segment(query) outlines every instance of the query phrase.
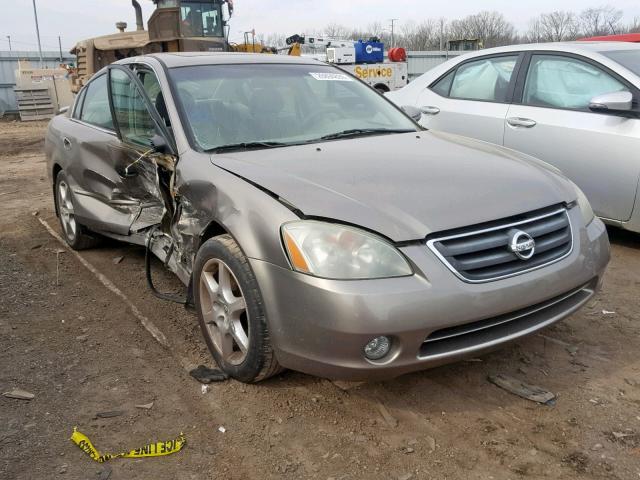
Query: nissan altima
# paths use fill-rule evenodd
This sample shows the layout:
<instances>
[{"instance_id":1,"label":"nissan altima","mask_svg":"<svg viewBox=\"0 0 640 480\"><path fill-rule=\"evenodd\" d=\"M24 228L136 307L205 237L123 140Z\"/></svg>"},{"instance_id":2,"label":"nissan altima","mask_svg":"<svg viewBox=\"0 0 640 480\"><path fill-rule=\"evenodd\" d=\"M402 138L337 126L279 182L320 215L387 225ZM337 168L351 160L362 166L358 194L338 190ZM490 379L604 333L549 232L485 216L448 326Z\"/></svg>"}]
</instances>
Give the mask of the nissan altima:
<instances>
[{"instance_id":1,"label":"nissan altima","mask_svg":"<svg viewBox=\"0 0 640 480\"><path fill-rule=\"evenodd\" d=\"M122 60L97 73L80 91L71 110L52 119L46 137L46 150L56 209L66 241L75 249L89 248L102 236L144 246L186 285L182 297L157 290L147 261L148 282L154 294L195 308L205 340L219 367L238 380L255 383L288 368L330 378L367 379L391 377L475 355L541 329L573 313L596 293L609 259L609 244L603 223L596 218L582 191L550 165L501 147L453 135L423 130L412 118L369 87L344 72L314 60L273 55L164 53Z\"/></svg>"}]
</instances>

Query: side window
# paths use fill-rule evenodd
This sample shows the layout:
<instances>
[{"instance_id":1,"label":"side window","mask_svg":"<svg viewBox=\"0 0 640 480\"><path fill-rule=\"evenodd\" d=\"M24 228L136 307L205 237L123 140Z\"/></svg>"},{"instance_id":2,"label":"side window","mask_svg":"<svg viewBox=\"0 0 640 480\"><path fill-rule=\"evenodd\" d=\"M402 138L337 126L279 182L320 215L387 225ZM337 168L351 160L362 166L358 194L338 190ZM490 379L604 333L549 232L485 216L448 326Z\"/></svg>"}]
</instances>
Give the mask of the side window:
<instances>
[{"instance_id":1,"label":"side window","mask_svg":"<svg viewBox=\"0 0 640 480\"><path fill-rule=\"evenodd\" d=\"M219 17L220 15L220 11L216 9L211 9L207 10L203 8L202 14L202 18L204 31L204 36L222 36L222 24Z\"/></svg>"},{"instance_id":2,"label":"side window","mask_svg":"<svg viewBox=\"0 0 640 480\"><path fill-rule=\"evenodd\" d=\"M111 91L113 102L114 111L118 127L124 141L143 146L151 146L151 139L155 134L155 124L147 108L142 95L130 78L124 71L117 69L112 69L110 77L111 79Z\"/></svg>"},{"instance_id":3,"label":"side window","mask_svg":"<svg viewBox=\"0 0 640 480\"><path fill-rule=\"evenodd\" d=\"M221 21L221 13L220 6L210 2L181 1L181 31L183 36L196 36L200 37L223 36L223 25Z\"/></svg>"},{"instance_id":4,"label":"side window","mask_svg":"<svg viewBox=\"0 0 640 480\"><path fill-rule=\"evenodd\" d=\"M72 118L79 119L80 119L80 117L82 106L86 92L87 89L82 89L81 91L76 98L73 109Z\"/></svg>"},{"instance_id":5,"label":"side window","mask_svg":"<svg viewBox=\"0 0 640 480\"><path fill-rule=\"evenodd\" d=\"M444 97L448 97L451 88L452 82L456 71L451 71L446 75L439 80L435 84L430 87L432 91Z\"/></svg>"},{"instance_id":6,"label":"side window","mask_svg":"<svg viewBox=\"0 0 640 480\"><path fill-rule=\"evenodd\" d=\"M137 68L136 74L142 85L148 98L154 106L160 116L164 121L166 126L170 127L171 125L166 105L159 81L154 72L145 68Z\"/></svg>"},{"instance_id":7,"label":"side window","mask_svg":"<svg viewBox=\"0 0 640 480\"><path fill-rule=\"evenodd\" d=\"M572 109L587 109L590 101L593 97L602 94L628 90L625 85L594 65L574 58L550 55L533 55L531 61L524 88L523 103L528 105Z\"/></svg>"},{"instance_id":8,"label":"side window","mask_svg":"<svg viewBox=\"0 0 640 480\"><path fill-rule=\"evenodd\" d=\"M94 125L111 130L113 130L114 126L109 104L107 81L107 75L104 74L92 80L87 86L82 106L82 110L80 114L80 119L85 122Z\"/></svg>"},{"instance_id":9,"label":"side window","mask_svg":"<svg viewBox=\"0 0 640 480\"><path fill-rule=\"evenodd\" d=\"M456 71L451 84L449 96L454 98L500 102L505 102L509 85L519 55L486 58L462 64Z\"/></svg>"}]
</instances>

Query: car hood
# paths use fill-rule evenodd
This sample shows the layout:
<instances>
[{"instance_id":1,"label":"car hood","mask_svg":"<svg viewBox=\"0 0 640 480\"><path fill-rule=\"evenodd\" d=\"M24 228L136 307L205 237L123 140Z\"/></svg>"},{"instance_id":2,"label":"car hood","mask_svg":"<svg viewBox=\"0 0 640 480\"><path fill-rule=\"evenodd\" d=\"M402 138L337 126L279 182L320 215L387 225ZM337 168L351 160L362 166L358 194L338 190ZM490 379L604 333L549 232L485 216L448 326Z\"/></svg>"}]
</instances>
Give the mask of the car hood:
<instances>
[{"instance_id":1,"label":"car hood","mask_svg":"<svg viewBox=\"0 0 640 480\"><path fill-rule=\"evenodd\" d=\"M503 218L575 199L576 194L570 182L545 163L502 147L446 133L425 131L407 134L386 135L264 150L216 154L211 156L212 163L274 193L309 217L333 219L374 230L394 241L421 239L431 233Z\"/></svg>"}]
</instances>

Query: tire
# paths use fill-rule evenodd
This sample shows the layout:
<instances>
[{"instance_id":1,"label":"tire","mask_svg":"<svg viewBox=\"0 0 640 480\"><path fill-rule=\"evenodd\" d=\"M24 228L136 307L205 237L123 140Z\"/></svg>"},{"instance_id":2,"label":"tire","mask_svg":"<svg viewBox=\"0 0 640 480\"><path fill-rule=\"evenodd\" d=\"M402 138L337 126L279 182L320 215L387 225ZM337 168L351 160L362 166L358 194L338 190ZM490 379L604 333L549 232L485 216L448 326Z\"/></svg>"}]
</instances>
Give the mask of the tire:
<instances>
[{"instance_id":1,"label":"tire","mask_svg":"<svg viewBox=\"0 0 640 480\"><path fill-rule=\"evenodd\" d=\"M283 370L277 362L271 343L263 301L257 282L246 257L231 235L221 235L208 240L201 247L196 257L193 274L193 279L195 302L202 333L209 349L220 369L233 378L246 383L259 382L279 373Z\"/></svg>"},{"instance_id":2,"label":"tire","mask_svg":"<svg viewBox=\"0 0 640 480\"><path fill-rule=\"evenodd\" d=\"M378 84L374 86L375 90L376 90L382 95L389 92L390 90L386 85Z\"/></svg>"},{"instance_id":3,"label":"tire","mask_svg":"<svg viewBox=\"0 0 640 480\"><path fill-rule=\"evenodd\" d=\"M63 237L68 245L75 250L82 250L93 247L98 243L97 239L89 234L87 229L76 220L73 194L63 170L60 170L56 177L54 187L54 195L56 211L59 219Z\"/></svg>"}]
</instances>

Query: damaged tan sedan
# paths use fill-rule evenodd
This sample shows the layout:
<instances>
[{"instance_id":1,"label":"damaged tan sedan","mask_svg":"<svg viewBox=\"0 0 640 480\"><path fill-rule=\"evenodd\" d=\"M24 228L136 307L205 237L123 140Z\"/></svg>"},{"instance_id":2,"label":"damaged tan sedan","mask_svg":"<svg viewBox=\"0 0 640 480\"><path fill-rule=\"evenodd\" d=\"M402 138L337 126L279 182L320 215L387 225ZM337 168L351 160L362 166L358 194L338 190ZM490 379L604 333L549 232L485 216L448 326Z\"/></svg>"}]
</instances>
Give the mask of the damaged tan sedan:
<instances>
[{"instance_id":1,"label":"damaged tan sedan","mask_svg":"<svg viewBox=\"0 0 640 480\"><path fill-rule=\"evenodd\" d=\"M271 55L181 53L152 55L124 60L97 73L80 92L71 111L52 120L47 133L46 150L56 209L67 243L77 249L90 247L103 236L147 247L147 280L155 295L192 306L197 310L204 337L218 365L228 374L244 382L260 381L286 368L332 378L363 379L391 377L445 363L493 349L560 320L583 306L599 287L609 256L608 235L580 190L551 166L507 149L452 135L423 130L412 118L364 84L340 70L314 60ZM156 291L151 278L150 253L159 258L187 287L183 298Z\"/></svg>"}]
</instances>

